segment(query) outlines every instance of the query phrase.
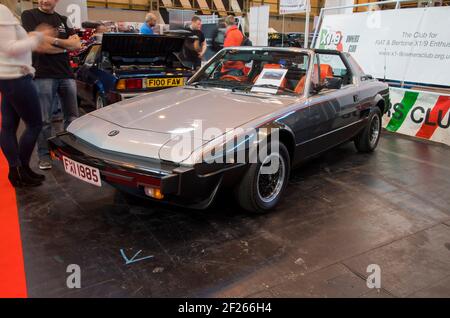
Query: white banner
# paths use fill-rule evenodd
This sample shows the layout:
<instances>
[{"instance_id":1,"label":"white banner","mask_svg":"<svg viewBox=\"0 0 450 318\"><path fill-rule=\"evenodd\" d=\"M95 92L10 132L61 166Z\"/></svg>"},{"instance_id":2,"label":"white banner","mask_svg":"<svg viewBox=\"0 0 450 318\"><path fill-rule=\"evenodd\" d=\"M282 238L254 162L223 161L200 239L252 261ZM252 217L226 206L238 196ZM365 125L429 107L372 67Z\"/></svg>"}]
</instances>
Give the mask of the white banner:
<instances>
[{"instance_id":1,"label":"white banner","mask_svg":"<svg viewBox=\"0 0 450 318\"><path fill-rule=\"evenodd\" d=\"M308 8L309 1L307 0L280 0L279 3L279 13L283 15L284 14L292 14L305 12Z\"/></svg>"},{"instance_id":2,"label":"white banner","mask_svg":"<svg viewBox=\"0 0 450 318\"><path fill-rule=\"evenodd\" d=\"M363 68L365 72L379 78L416 83L431 84L450 86L450 7L432 7L428 8L420 8L374 11L344 15L325 15L316 43L316 48L336 49L342 51L351 53Z\"/></svg>"},{"instance_id":3,"label":"white banner","mask_svg":"<svg viewBox=\"0 0 450 318\"><path fill-rule=\"evenodd\" d=\"M264 5L265 6L252 7L250 8L249 19L249 38L252 42L253 46L268 46L269 21L269 16L270 6Z\"/></svg>"},{"instance_id":4,"label":"white banner","mask_svg":"<svg viewBox=\"0 0 450 318\"><path fill-rule=\"evenodd\" d=\"M326 0L325 3L325 8L335 7L339 7L350 6L354 4L354 0ZM353 7L350 7L346 8L337 9L329 10L325 10L324 13L325 15L340 14L349 14L353 13Z\"/></svg>"},{"instance_id":5,"label":"white banner","mask_svg":"<svg viewBox=\"0 0 450 318\"><path fill-rule=\"evenodd\" d=\"M68 22L69 26L76 28L81 28L81 23L88 20L87 0L58 0L56 8L56 12L64 16L68 16Z\"/></svg>"},{"instance_id":6,"label":"white banner","mask_svg":"<svg viewBox=\"0 0 450 318\"><path fill-rule=\"evenodd\" d=\"M389 131L434 141L450 145L450 95L414 90L409 90L397 88L390 88L390 97L392 105L383 118L383 126Z\"/></svg>"}]
</instances>

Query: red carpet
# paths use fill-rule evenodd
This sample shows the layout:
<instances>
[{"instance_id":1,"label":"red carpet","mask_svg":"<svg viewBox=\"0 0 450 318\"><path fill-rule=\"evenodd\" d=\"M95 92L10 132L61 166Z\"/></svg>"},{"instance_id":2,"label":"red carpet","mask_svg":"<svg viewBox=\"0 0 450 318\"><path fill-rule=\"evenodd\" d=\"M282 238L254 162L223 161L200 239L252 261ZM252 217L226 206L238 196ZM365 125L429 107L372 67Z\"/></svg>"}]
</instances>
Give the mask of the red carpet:
<instances>
[{"instance_id":1,"label":"red carpet","mask_svg":"<svg viewBox=\"0 0 450 318\"><path fill-rule=\"evenodd\" d=\"M8 164L0 150L0 206L0 297L5 298L9 298L18 297L22 298L27 296L26 282L19 223L18 213L15 190L10 184L7 177L8 173Z\"/></svg>"}]
</instances>

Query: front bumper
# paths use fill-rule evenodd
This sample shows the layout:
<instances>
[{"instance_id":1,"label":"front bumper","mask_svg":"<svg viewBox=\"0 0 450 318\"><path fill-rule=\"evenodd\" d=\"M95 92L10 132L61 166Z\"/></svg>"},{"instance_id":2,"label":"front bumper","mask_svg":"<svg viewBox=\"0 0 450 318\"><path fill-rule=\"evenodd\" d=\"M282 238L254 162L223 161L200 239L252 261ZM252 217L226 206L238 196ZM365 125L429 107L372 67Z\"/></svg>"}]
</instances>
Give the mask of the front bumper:
<instances>
[{"instance_id":1,"label":"front bumper","mask_svg":"<svg viewBox=\"0 0 450 318\"><path fill-rule=\"evenodd\" d=\"M245 165L238 164L232 165L219 165L214 167L203 164L191 167L185 167L173 163L103 150L78 138L71 133L65 132L49 139L49 148L53 159L61 160L63 156L79 162L99 169L102 181L106 182L122 190L138 196L153 199L145 195L145 187L158 188L165 198L156 201L202 209L208 207L212 202L218 190L221 185L229 185L241 178L237 177L245 172Z\"/></svg>"}]
</instances>

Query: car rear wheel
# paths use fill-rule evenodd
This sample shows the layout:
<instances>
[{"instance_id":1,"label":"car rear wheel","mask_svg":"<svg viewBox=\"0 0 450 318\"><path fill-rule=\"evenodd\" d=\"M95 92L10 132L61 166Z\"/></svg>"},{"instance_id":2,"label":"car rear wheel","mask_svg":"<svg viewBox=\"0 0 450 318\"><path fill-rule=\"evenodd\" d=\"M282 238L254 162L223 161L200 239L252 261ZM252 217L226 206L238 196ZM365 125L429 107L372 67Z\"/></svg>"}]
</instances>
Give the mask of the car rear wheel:
<instances>
[{"instance_id":1,"label":"car rear wheel","mask_svg":"<svg viewBox=\"0 0 450 318\"><path fill-rule=\"evenodd\" d=\"M273 151L268 152L263 150L263 153L267 154L263 160L250 166L240 183L235 187L235 196L240 206L247 211L260 214L265 213L274 208L278 203L287 185L290 171L290 161L289 154L285 146L281 143L277 143L278 148L272 144ZM271 169L271 164L273 165Z\"/></svg>"},{"instance_id":2,"label":"car rear wheel","mask_svg":"<svg viewBox=\"0 0 450 318\"><path fill-rule=\"evenodd\" d=\"M367 126L359 133L355 140L355 144L356 148L359 152L366 153L374 151L378 144L381 134L382 124L381 111L377 108L370 113Z\"/></svg>"},{"instance_id":3,"label":"car rear wheel","mask_svg":"<svg viewBox=\"0 0 450 318\"><path fill-rule=\"evenodd\" d=\"M96 109L100 109L106 106L106 102L104 98L101 93L97 92L96 94L95 103L95 107Z\"/></svg>"}]
</instances>

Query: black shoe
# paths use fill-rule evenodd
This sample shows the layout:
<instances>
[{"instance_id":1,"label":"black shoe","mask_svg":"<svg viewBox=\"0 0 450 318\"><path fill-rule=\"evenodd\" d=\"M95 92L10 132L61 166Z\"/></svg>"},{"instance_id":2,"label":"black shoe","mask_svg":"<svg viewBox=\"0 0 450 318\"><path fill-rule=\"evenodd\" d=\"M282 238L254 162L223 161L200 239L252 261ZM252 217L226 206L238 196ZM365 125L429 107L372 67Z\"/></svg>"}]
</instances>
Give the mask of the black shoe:
<instances>
[{"instance_id":1,"label":"black shoe","mask_svg":"<svg viewBox=\"0 0 450 318\"><path fill-rule=\"evenodd\" d=\"M41 174L35 173L28 165L26 166L22 166L23 171L30 177L33 179L40 181L44 181L45 180L45 176Z\"/></svg>"},{"instance_id":2,"label":"black shoe","mask_svg":"<svg viewBox=\"0 0 450 318\"><path fill-rule=\"evenodd\" d=\"M8 176L8 178L13 186L16 187L33 187L38 186L42 184L40 180L33 179L24 171L22 167L16 167L14 168L10 168Z\"/></svg>"}]
</instances>

